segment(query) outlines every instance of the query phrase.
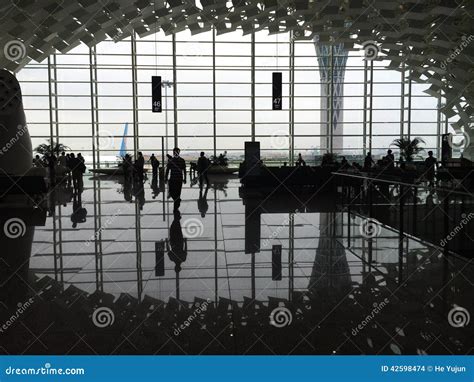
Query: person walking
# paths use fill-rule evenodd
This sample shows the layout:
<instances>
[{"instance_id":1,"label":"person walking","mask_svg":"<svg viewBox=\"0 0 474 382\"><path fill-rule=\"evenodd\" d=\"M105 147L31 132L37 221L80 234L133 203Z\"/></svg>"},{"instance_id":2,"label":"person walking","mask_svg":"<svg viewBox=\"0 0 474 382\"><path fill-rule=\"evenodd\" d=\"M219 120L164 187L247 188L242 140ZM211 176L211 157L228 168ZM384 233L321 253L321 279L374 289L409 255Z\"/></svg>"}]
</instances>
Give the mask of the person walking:
<instances>
[{"instance_id":1,"label":"person walking","mask_svg":"<svg viewBox=\"0 0 474 382\"><path fill-rule=\"evenodd\" d=\"M151 156L150 161L152 168L152 180L157 178L158 176L159 165L160 163L158 159L156 158L154 152Z\"/></svg>"},{"instance_id":2,"label":"person walking","mask_svg":"<svg viewBox=\"0 0 474 382\"><path fill-rule=\"evenodd\" d=\"M174 201L174 211L178 211L181 202L181 198L182 184L186 182L186 167L185 160L180 157L180 149L177 147L173 149L173 157L169 157L165 177L165 181L167 181L169 186L169 193Z\"/></svg>"}]
</instances>

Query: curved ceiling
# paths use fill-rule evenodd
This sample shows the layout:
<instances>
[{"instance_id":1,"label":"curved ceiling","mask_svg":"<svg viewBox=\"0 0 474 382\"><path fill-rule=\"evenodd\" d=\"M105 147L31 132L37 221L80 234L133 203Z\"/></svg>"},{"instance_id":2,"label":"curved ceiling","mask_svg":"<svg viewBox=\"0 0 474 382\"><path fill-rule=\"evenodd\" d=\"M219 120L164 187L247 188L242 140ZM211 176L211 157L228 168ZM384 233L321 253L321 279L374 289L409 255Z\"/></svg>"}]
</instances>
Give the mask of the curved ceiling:
<instances>
[{"instance_id":1,"label":"curved ceiling","mask_svg":"<svg viewBox=\"0 0 474 382\"><path fill-rule=\"evenodd\" d=\"M311 39L318 35L320 43L344 43L348 49L356 44L364 46L376 42L379 50L378 59L389 60L390 69L410 69L410 79L428 84L427 93L437 97L446 97L446 102L441 111L449 117L458 115L459 119L453 126L455 130L471 133L474 98L474 37L473 33L474 2L470 0L427 0L419 1L373 0L269 0L262 1L222 0L134 0L10 0L7 5L0 6L0 44L4 52L0 64L10 71L18 71L32 60L41 62L55 51L65 53L82 43L91 47L109 37L117 41L128 37L134 32L141 37L163 30L168 35L188 29L193 35L215 28L217 34L223 34L241 28L245 35L265 28L270 34L292 32L295 39Z\"/></svg>"}]
</instances>

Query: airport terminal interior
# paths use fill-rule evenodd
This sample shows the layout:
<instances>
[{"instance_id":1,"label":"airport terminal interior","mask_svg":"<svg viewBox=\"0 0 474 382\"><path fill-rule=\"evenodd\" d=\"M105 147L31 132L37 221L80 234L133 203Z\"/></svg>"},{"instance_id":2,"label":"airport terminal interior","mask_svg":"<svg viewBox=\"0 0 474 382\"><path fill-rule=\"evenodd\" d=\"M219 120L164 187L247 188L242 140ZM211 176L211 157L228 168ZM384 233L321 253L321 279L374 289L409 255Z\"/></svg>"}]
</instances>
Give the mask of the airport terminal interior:
<instances>
[{"instance_id":1,"label":"airport terminal interior","mask_svg":"<svg viewBox=\"0 0 474 382\"><path fill-rule=\"evenodd\" d=\"M473 354L474 212L474 3L470 1L358 0L76 0L13 0L0 6L0 354L297 355Z\"/></svg>"}]
</instances>

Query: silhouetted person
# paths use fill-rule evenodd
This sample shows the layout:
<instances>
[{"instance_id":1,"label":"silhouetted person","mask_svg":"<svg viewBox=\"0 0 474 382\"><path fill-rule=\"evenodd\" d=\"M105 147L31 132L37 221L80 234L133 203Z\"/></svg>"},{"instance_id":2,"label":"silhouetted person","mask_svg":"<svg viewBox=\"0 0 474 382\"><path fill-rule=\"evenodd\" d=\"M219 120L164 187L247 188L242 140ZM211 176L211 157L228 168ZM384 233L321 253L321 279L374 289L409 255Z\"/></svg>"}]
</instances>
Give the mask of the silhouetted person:
<instances>
[{"instance_id":1,"label":"silhouetted person","mask_svg":"<svg viewBox=\"0 0 474 382\"><path fill-rule=\"evenodd\" d=\"M159 166L160 163L158 159L156 158L154 154L152 154L150 158L150 162L152 167L152 179L157 178L158 174Z\"/></svg>"},{"instance_id":2,"label":"silhouetted person","mask_svg":"<svg viewBox=\"0 0 474 382\"><path fill-rule=\"evenodd\" d=\"M375 163L372 157L370 152L368 152L364 160L364 164L363 169L365 171L369 171Z\"/></svg>"},{"instance_id":3,"label":"silhouetted person","mask_svg":"<svg viewBox=\"0 0 474 382\"><path fill-rule=\"evenodd\" d=\"M341 162L341 168L343 169L347 169L349 166L349 164L346 158L344 157L346 156L343 156Z\"/></svg>"},{"instance_id":4,"label":"silhouetted person","mask_svg":"<svg viewBox=\"0 0 474 382\"><path fill-rule=\"evenodd\" d=\"M209 185L208 173L208 169L210 165L210 163L204 152L201 152L199 158L197 162L197 170L199 178L199 183L201 188L204 181L205 179L206 185Z\"/></svg>"},{"instance_id":5,"label":"silhouetted person","mask_svg":"<svg viewBox=\"0 0 474 382\"><path fill-rule=\"evenodd\" d=\"M170 227L169 236L169 240L167 240L167 245L168 255L171 261L175 263L176 281L176 289L177 299L179 299L179 274L181 270L181 264L186 261L187 255L187 241L183 236L182 229L180 221L181 217L179 210L174 210L174 218L172 223Z\"/></svg>"},{"instance_id":6,"label":"silhouetted person","mask_svg":"<svg viewBox=\"0 0 474 382\"><path fill-rule=\"evenodd\" d=\"M437 160L433 155L433 151L428 151L428 156L425 160L425 164L426 168L425 176L428 181L430 186L434 185L435 171L438 165Z\"/></svg>"},{"instance_id":7,"label":"silhouetted person","mask_svg":"<svg viewBox=\"0 0 474 382\"><path fill-rule=\"evenodd\" d=\"M198 209L201 214L201 218L202 216L204 218L208 210L209 206L207 200L207 195L209 187L206 187L204 194L203 191L203 187L200 187L200 190L198 202Z\"/></svg>"},{"instance_id":8,"label":"silhouetted person","mask_svg":"<svg viewBox=\"0 0 474 382\"><path fill-rule=\"evenodd\" d=\"M168 182L169 186L169 193L174 201L174 211L177 211L179 208L181 200L181 196L182 184L186 182L186 167L184 159L180 157L180 149L176 147L173 151L173 157L169 157L169 160L167 166L165 178Z\"/></svg>"},{"instance_id":9,"label":"silhouetted person","mask_svg":"<svg viewBox=\"0 0 474 382\"><path fill-rule=\"evenodd\" d=\"M67 176L67 178L69 187L70 186L72 185L72 158L73 154L67 154L66 157Z\"/></svg>"},{"instance_id":10,"label":"silhouetted person","mask_svg":"<svg viewBox=\"0 0 474 382\"><path fill-rule=\"evenodd\" d=\"M76 228L78 223L82 223L86 222L87 215L87 211L86 209L82 207L82 201L81 197L82 193L82 189L81 191L74 192L73 199L73 211L71 215L72 227Z\"/></svg>"},{"instance_id":11,"label":"silhouetted person","mask_svg":"<svg viewBox=\"0 0 474 382\"><path fill-rule=\"evenodd\" d=\"M53 187L55 183L56 177L56 173L55 168L56 170L57 159L55 155L47 153L45 157L46 162L49 170L50 182L50 186Z\"/></svg>"},{"instance_id":12,"label":"silhouetted person","mask_svg":"<svg viewBox=\"0 0 474 382\"><path fill-rule=\"evenodd\" d=\"M34 167L41 168L43 167L43 162L41 160L40 156L38 155L37 154L33 160L33 163Z\"/></svg>"},{"instance_id":13,"label":"silhouetted person","mask_svg":"<svg viewBox=\"0 0 474 382\"><path fill-rule=\"evenodd\" d=\"M67 167L67 158L64 151L63 151L59 157L58 161L60 166L63 167Z\"/></svg>"},{"instance_id":14,"label":"silhouetted person","mask_svg":"<svg viewBox=\"0 0 474 382\"><path fill-rule=\"evenodd\" d=\"M82 192L83 185L83 181L82 179L85 165L83 163L80 158L74 157L76 156L72 153L71 152L70 159L73 185L74 191L75 193Z\"/></svg>"},{"instance_id":15,"label":"silhouetted person","mask_svg":"<svg viewBox=\"0 0 474 382\"><path fill-rule=\"evenodd\" d=\"M297 166L306 166L306 163L302 157L301 153L299 153L298 156L296 163Z\"/></svg>"},{"instance_id":16,"label":"silhouetted person","mask_svg":"<svg viewBox=\"0 0 474 382\"><path fill-rule=\"evenodd\" d=\"M137 158L135 162L135 168L137 175L137 179L142 183L143 183L144 177L144 165L145 163L143 155L141 152L138 152L138 154Z\"/></svg>"},{"instance_id":17,"label":"silhouetted person","mask_svg":"<svg viewBox=\"0 0 474 382\"><path fill-rule=\"evenodd\" d=\"M395 164L395 158L392 152L393 151L389 149L387 152L387 156L386 154L385 159L387 166L387 168L392 169L394 168Z\"/></svg>"}]
</instances>

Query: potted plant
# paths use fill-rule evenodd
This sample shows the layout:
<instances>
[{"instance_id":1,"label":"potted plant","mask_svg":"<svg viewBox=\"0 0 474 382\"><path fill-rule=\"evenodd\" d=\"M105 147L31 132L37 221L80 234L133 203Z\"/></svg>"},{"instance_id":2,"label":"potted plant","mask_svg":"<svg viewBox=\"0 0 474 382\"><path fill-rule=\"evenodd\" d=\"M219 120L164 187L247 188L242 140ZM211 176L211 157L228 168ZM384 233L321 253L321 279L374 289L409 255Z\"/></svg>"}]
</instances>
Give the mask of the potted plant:
<instances>
[{"instance_id":1,"label":"potted plant","mask_svg":"<svg viewBox=\"0 0 474 382\"><path fill-rule=\"evenodd\" d=\"M40 155L45 156L46 154L50 154L52 153L56 155L56 156L60 154L61 152L69 150L69 147L66 146L58 142L52 145L50 139L48 139L48 143L44 143L37 146L34 150L34 151Z\"/></svg>"},{"instance_id":2,"label":"potted plant","mask_svg":"<svg viewBox=\"0 0 474 382\"><path fill-rule=\"evenodd\" d=\"M416 137L412 139L408 137L401 137L393 141L391 145L392 145L399 149L400 153L400 160L407 162L412 162L415 156L424 150L420 145L425 143L423 139L419 137Z\"/></svg>"}]
</instances>

